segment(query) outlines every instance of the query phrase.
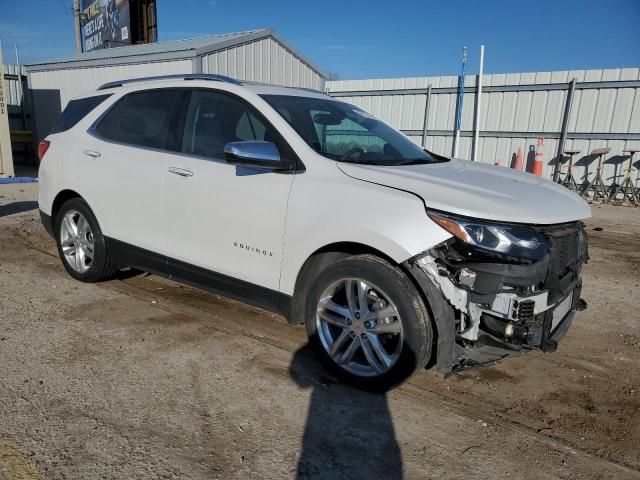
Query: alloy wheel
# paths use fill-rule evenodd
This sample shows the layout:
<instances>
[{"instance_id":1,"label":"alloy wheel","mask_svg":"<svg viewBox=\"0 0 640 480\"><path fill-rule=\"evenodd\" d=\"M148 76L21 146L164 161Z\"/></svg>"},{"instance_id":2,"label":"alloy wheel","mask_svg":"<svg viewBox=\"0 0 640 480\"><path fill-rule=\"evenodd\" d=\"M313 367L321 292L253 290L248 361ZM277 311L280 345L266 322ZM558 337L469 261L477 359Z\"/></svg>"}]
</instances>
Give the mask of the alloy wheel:
<instances>
[{"instance_id":1,"label":"alloy wheel","mask_svg":"<svg viewBox=\"0 0 640 480\"><path fill-rule=\"evenodd\" d=\"M396 364L403 348L403 331L401 319L397 309L382 290L370 283L358 278L348 278L333 283L324 291L319 300L316 311L316 324L319 337L326 352L341 368L355 375L367 377L377 376L386 373Z\"/></svg>"},{"instance_id":2,"label":"alloy wheel","mask_svg":"<svg viewBox=\"0 0 640 480\"><path fill-rule=\"evenodd\" d=\"M94 237L87 219L79 212L75 210L70 210L63 217L60 230L60 239L62 251L69 266L78 273L84 273L89 270L93 262L94 254Z\"/></svg>"}]
</instances>

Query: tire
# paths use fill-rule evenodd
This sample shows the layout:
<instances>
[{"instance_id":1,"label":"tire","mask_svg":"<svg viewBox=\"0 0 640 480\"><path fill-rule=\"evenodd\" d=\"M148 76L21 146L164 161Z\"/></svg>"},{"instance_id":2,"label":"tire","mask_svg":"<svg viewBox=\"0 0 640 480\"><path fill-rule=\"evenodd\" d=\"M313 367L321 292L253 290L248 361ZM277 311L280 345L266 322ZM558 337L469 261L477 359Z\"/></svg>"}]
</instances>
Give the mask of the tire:
<instances>
[{"instance_id":1,"label":"tire","mask_svg":"<svg viewBox=\"0 0 640 480\"><path fill-rule=\"evenodd\" d=\"M324 364L341 380L366 391L383 392L401 384L426 365L432 353L433 329L429 313L421 296L412 282L399 268L374 255L358 255L348 257L326 267L316 276L305 302L305 323L310 343L318 353ZM353 292L349 301L349 291Z\"/></svg>"},{"instance_id":2,"label":"tire","mask_svg":"<svg viewBox=\"0 0 640 480\"><path fill-rule=\"evenodd\" d=\"M59 256L67 272L74 278L83 282L92 283L107 279L113 275L118 269L117 265L109 258L105 240L97 220L87 203L82 198L74 198L65 202L61 207L55 218L54 229Z\"/></svg>"}]
</instances>

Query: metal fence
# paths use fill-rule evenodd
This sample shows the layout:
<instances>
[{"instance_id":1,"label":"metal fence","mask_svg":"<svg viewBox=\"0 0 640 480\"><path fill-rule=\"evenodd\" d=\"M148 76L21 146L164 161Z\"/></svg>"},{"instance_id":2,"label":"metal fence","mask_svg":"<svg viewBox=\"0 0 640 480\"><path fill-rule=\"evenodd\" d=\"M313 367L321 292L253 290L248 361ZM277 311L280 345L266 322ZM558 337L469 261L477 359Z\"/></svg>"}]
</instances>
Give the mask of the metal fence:
<instances>
[{"instance_id":1,"label":"metal fence","mask_svg":"<svg viewBox=\"0 0 640 480\"><path fill-rule=\"evenodd\" d=\"M589 154L594 148L611 147L604 164L604 176L608 184L616 183L624 172L621 166L628 159L623 150L640 146L640 68L589 70L484 75L479 125L474 125L474 111L477 99L477 76L465 76L461 139L458 149L458 157L472 159L472 144L474 132L479 129L479 137L477 157L479 161L510 166L514 163L517 149L522 147L528 167L532 165L537 137L544 137L544 175L551 178L563 134L567 136L563 148L582 150L576 158L578 180L585 180L593 176L595 156ZM331 81L326 84L329 94L359 106L401 130L416 142L437 153L449 156L452 152L458 88L458 76Z\"/></svg>"}]
</instances>

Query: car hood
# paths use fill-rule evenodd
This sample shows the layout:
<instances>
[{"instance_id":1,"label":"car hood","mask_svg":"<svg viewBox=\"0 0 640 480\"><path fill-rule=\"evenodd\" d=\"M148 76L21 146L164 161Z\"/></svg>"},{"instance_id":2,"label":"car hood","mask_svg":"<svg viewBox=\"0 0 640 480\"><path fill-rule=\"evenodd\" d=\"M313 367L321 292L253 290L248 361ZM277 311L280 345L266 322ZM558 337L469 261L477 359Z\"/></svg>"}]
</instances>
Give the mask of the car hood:
<instances>
[{"instance_id":1,"label":"car hood","mask_svg":"<svg viewBox=\"0 0 640 480\"><path fill-rule=\"evenodd\" d=\"M480 219L531 224L555 224L583 219L591 216L590 207L582 198L565 188L553 182L531 174L503 167L458 159L452 159L448 162L402 166L378 166L340 162L338 166L342 172L353 178L410 192L421 197L428 208Z\"/></svg>"}]
</instances>

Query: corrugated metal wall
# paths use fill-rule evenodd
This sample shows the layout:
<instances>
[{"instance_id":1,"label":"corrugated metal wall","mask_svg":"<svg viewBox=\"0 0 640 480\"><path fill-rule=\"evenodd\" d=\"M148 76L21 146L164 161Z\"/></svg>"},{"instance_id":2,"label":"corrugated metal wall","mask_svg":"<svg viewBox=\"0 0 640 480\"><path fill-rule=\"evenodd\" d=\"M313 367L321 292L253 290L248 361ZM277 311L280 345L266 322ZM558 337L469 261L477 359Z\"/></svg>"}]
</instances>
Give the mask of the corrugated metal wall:
<instances>
[{"instance_id":1,"label":"corrugated metal wall","mask_svg":"<svg viewBox=\"0 0 640 480\"><path fill-rule=\"evenodd\" d=\"M568 138L564 148L580 149L581 153L576 158L580 167L576 172L580 177L594 174L593 157L588 156L592 149L607 146L612 149L607 158L604 175L608 184L621 172L620 163L626 160L621 153L625 148L640 147L640 94L637 82L640 78L640 68L590 70L484 75L482 93L478 157L480 161L491 163L498 161L503 165L510 165L519 147L523 149L526 161L529 150L536 142L538 136L544 136L545 168L544 175L551 176L559 138L569 83L575 77L578 83L568 124ZM328 91L342 100L355 104L402 130L416 142L421 143L426 97L424 90L430 84L432 88L428 115L426 147L434 152L449 156L452 150L458 80L455 76L331 81L326 84ZM476 76L466 76L462 121L462 134L457 156L471 159L475 100ZM591 87L583 82L613 82ZM516 91L509 91L511 86L530 86L534 87L518 87Z\"/></svg>"},{"instance_id":2,"label":"corrugated metal wall","mask_svg":"<svg viewBox=\"0 0 640 480\"><path fill-rule=\"evenodd\" d=\"M202 73L211 73L227 75L240 80L251 81L287 86L294 86L324 90L324 78L283 45L271 38L260 40L231 48L203 56L202 61Z\"/></svg>"},{"instance_id":3,"label":"corrugated metal wall","mask_svg":"<svg viewBox=\"0 0 640 480\"><path fill-rule=\"evenodd\" d=\"M31 126L31 117L26 72L24 67L19 67L15 65L4 65L5 85L5 93L9 116L9 120L10 130L30 130ZM25 116L22 115L22 111L23 99L25 103Z\"/></svg>"},{"instance_id":4,"label":"corrugated metal wall","mask_svg":"<svg viewBox=\"0 0 640 480\"><path fill-rule=\"evenodd\" d=\"M192 73L192 60L174 60L173 61L118 65L114 66L79 68L29 72L29 82L34 106L34 111L38 142L47 135L53 126L58 116L70 99L76 96L96 90L101 85L109 81L149 76L185 73Z\"/></svg>"}]
</instances>

